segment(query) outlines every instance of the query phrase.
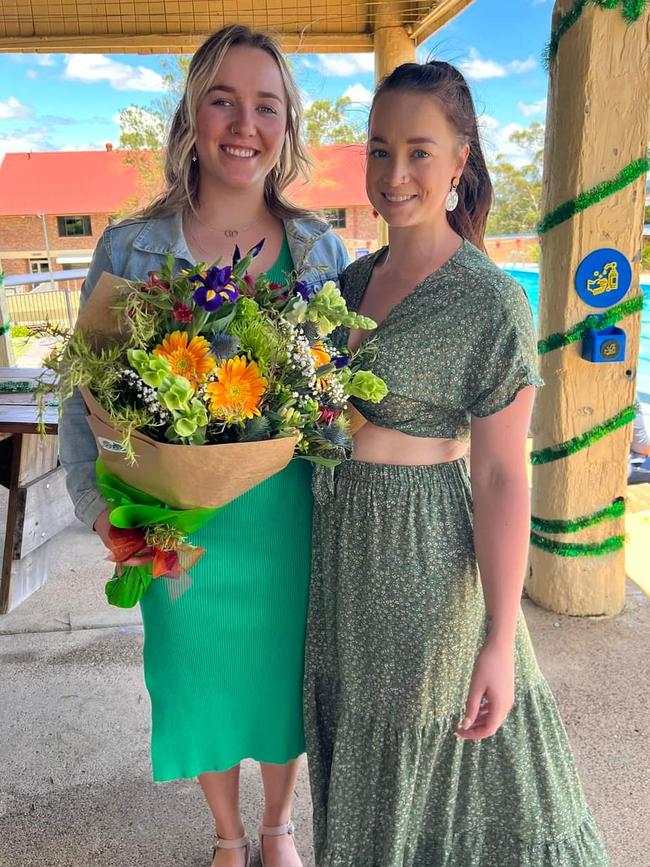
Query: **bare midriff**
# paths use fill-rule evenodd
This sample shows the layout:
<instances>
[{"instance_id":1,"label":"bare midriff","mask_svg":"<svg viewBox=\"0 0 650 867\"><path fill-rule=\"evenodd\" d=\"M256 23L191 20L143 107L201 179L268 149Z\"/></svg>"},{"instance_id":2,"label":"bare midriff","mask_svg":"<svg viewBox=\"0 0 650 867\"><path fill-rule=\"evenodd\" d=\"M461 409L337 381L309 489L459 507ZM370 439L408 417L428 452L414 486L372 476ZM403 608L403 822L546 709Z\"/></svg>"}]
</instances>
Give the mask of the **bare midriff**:
<instances>
[{"instance_id":1,"label":"bare midriff","mask_svg":"<svg viewBox=\"0 0 650 867\"><path fill-rule=\"evenodd\" d=\"M417 437L391 429L380 427L369 422L365 423L355 434L352 458L357 461L372 463L398 465L431 465L458 460L466 454L468 449L467 444L453 439Z\"/></svg>"}]
</instances>

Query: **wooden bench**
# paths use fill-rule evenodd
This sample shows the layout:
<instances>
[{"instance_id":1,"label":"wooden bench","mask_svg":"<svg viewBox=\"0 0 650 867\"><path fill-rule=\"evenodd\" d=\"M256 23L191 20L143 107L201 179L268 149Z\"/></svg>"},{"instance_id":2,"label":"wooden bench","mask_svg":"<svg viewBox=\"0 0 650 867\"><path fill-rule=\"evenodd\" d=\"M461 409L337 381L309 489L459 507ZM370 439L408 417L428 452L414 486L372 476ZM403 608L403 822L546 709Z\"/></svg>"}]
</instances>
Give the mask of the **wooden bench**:
<instances>
[{"instance_id":1,"label":"wooden bench","mask_svg":"<svg viewBox=\"0 0 650 867\"><path fill-rule=\"evenodd\" d=\"M58 408L53 405L46 408L45 419L47 435L43 440L37 432L38 411L31 388L42 370L21 368L0 368L0 484L9 489L0 580L0 614L7 613L44 584L47 578L49 541L73 520L73 508L66 491L64 470L58 465Z\"/></svg>"}]
</instances>

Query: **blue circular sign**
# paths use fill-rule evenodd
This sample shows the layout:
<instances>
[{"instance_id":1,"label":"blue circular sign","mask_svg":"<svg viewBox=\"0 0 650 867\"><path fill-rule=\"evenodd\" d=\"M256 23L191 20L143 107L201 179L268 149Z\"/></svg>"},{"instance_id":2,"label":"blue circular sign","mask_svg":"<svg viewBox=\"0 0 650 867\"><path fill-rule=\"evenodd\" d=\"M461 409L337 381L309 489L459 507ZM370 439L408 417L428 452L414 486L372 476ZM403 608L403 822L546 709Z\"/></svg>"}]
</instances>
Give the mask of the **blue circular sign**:
<instances>
[{"instance_id":1,"label":"blue circular sign","mask_svg":"<svg viewBox=\"0 0 650 867\"><path fill-rule=\"evenodd\" d=\"M612 248L601 248L590 253L582 260L576 272L575 279L575 285L577 293L583 302L591 307L602 308L608 308L620 302L625 296L630 288L632 275L631 265L626 257L619 251Z\"/></svg>"}]
</instances>

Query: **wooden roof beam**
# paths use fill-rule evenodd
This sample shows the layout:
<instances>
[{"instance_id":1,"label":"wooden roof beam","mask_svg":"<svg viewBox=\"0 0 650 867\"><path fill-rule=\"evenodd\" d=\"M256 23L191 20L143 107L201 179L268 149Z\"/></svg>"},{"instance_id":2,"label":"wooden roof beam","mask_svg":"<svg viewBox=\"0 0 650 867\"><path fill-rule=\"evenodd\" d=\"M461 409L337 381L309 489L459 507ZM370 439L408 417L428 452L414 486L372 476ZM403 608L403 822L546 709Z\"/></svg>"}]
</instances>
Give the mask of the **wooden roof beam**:
<instances>
[{"instance_id":1,"label":"wooden roof beam","mask_svg":"<svg viewBox=\"0 0 650 867\"><path fill-rule=\"evenodd\" d=\"M211 34L207 32L194 34L181 33L175 34L142 34L122 35L118 34L37 36L39 49L35 49L35 36L5 37L0 40L0 53L16 52L73 53L192 53ZM374 48L372 33L346 33L340 34L307 32L302 34L279 33L284 50L288 53L323 53L346 52L353 53L372 52Z\"/></svg>"},{"instance_id":2,"label":"wooden roof beam","mask_svg":"<svg viewBox=\"0 0 650 867\"><path fill-rule=\"evenodd\" d=\"M440 2L435 5L431 11L421 18L419 22L413 25L407 25L406 29L408 33L415 42L416 45L419 45L435 32L454 18L475 0L447 0L447 2Z\"/></svg>"}]
</instances>

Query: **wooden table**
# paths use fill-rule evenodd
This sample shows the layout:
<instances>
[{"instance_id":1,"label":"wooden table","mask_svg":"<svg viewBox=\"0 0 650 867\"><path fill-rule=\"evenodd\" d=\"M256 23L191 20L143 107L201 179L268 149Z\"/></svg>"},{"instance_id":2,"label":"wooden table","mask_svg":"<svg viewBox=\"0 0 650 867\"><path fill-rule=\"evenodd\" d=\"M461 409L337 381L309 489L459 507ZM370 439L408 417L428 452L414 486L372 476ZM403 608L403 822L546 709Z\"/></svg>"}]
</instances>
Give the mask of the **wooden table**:
<instances>
[{"instance_id":1,"label":"wooden table","mask_svg":"<svg viewBox=\"0 0 650 867\"><path fill-rule=\"evenodd\" d=\"M58 463L58 410L56 406L47 406L45 414L47 436L41 438L37 431L38 409L31 391L0 391L0 484L9 489L0 581L0 614L6 614L46 582L47 574L47 542L72 521L73 511L65 486L65 473ZM0 368L0 388L25 383L31 388L42 370L22 368Z\"/></svg>"}]
</instances>

